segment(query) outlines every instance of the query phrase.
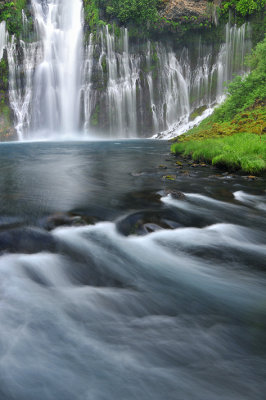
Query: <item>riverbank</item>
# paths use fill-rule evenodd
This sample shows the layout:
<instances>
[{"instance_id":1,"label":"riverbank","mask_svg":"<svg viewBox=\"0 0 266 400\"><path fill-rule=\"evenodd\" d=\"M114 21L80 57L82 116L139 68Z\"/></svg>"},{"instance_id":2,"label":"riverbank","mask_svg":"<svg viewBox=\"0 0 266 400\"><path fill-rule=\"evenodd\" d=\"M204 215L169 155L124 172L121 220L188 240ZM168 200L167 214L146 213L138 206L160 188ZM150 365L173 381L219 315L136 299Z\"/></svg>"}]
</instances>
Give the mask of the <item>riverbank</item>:
<instances>
[{"instance_id":1,"label":"riverbank","mask_svg":"<svg viewBox=\"0 0 266 400\"><path fill-rule=\"evenodd\" d=\"M255 174L262 174L266 169L266 134L260 136L249 133L240 133L228 137L207 139L203 141L199 140L190 140L186 142L176 143L170 147L174 153L181 153L186 156L190 155L195 162L204 162L232 171L242 170L243 172Z\"/></svg>"}]
</instances>

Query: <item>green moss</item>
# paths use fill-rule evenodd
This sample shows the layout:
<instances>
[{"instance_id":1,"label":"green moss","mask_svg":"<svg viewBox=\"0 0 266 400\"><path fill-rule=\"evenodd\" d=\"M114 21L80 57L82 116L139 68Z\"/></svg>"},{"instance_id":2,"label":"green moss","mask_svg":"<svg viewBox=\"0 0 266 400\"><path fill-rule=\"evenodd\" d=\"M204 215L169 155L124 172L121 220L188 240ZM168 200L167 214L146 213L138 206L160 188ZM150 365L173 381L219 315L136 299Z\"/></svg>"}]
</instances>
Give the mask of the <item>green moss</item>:
<instances>
[{"instance_id":1,"label":"green moss","mask_svg":"<svg viewBox=\"0 0 266 400\"><path fill-rule=\"evenodd\" d=\"M193 111L194 112L190 114L190 119L191 121L198 117L199 116L201 116L203 112L207 109L207 106L202 106L200 107Z\"/></svg>"},{"instance_id":2,"label":"green moss","mask_svg":"<svg viewBox=\"0 0 266 400\"><path fill-rule=\"evenodd\" d=\"M0 88L3 90L7 90L8 88L8 66L7 62L5 58L3 58L0 62Z\"/></svg>"},{"instance_id":3,"label":"green moss","mask_svg":"<svg viewBox=\"0 0 266 400\"><path fill-rule=\"evenodd\" d=\"M99 105L96 105L96 106L92 115L91 120L91 124L93 127L97 127L99 124L99 115L100 109Z\"/></svg>"},{"instance_id":4,"label":"green moss","mask_svg":"<svg viewBox=\"0 0 266 400\"><path fill-rule=\"evenodd\" d=\"M176 143L172 145L171 149L175 154L181 153L191 156L193 160L202 162L203 161L208 162L220 167L224 167L231 170L236 170L240 169L249 173L259 173L266 170L266 135L261 136L249 133L242 133L227 137L205 140L203 141L191 140L187 142Z\"/></svg>"},{"instance_id":5,"label":"green moss","mask_svg":"<svg viewBox=\"0 0 266 400\"><path fill-rule=\"evenodd\" d=\"M101 68L102 66L103 73L107 73L107 65L106 56L104 56L101 61Z\"/></svg>"}]
</instances>

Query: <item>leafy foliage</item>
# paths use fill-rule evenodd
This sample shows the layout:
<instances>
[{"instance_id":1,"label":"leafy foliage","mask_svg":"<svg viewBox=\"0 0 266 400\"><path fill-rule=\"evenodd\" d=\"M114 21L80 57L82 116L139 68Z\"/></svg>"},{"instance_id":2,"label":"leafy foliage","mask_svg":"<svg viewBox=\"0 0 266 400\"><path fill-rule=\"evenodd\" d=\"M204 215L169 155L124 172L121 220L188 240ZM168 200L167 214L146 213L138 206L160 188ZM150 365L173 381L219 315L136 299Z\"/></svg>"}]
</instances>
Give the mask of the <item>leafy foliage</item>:
<instances>
[{"instance_id":1,"label":"leafy foliage","mask_svg":"<svg viewBox=\"0 0 266 400\"><path fill-rule=\"evenodd\" d=\"M118 22L123 23L133 22L138 25L142 24L146 25L148 23L157 21L158 17L158 7L162 0L84 0L85 12L85 19L88 25L92 27L102 23L100 16L101 13L106 21L108 21L116 19Z\"/></svg>"},{"instance_id":2,"label":"leafy foliage","mask_svg":"<svg viewBox=\"0 0 266 400\"><path fill-rule=\"evenodd\" d=\"M265 0L229 0L231 1L227 1L223 2L222 9L224 13L227 13L230 9L235 11L239 14L244 17L253 14L262 10L265 6Z\"/></svg>"},{"instance_id":3,"label":"leafy foliage","mask_svg":"<svg viewBox=\"0 0 266 400\"><path fill-rule=\"evenodd\" d=\"M107 12L117 17L122 23L130 21L134 21L138 23L145 23L148 21L156 21L158 18L158 12L157 8L159 3L158 0L113 0L107 2Z\"/></svg>"},{"instance_id":4,"label":"leafy foliage","mask_svg":"<svg viewBox=\"0 0 266 400\"><path fill-rule=\"evenodd\" d=\"M7 28L10 34L14 34L18 36L21 32L23 27L22 20L22 11L26 6L27 1L25 0L15 0L13 1L8 1L0 2L0 21L5 19L7 26Z\"/></svg>"}]
</instances>

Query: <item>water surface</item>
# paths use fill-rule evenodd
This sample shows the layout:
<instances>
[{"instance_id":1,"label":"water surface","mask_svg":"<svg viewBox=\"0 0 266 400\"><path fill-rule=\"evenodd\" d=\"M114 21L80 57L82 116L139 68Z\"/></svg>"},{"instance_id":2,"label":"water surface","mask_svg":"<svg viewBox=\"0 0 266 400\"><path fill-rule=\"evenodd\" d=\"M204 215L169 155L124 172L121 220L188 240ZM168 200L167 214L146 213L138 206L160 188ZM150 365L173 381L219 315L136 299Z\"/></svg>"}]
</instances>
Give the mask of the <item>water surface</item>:
<instances>
[{"instance_id":1,"label":"water surface","mask_svg":"<svg viewBox=\"0 0 266 400\"><path fill-rule=\"evenodd\" d=\"M111 142L72 142L0 144L0 251L0 400L140 399L147 400L262 400L266 389L265 379L266 365L265 326L266 299L265 288L265 234L266 196L264 180L250 181L240 176L231 176L210 168L178 169L169 153L169 143L135 140ZM67 226L56 227L56 221L65 219ZM165 178L169 173L177 177L173 182Z\"/></svg>"}]
</instances>

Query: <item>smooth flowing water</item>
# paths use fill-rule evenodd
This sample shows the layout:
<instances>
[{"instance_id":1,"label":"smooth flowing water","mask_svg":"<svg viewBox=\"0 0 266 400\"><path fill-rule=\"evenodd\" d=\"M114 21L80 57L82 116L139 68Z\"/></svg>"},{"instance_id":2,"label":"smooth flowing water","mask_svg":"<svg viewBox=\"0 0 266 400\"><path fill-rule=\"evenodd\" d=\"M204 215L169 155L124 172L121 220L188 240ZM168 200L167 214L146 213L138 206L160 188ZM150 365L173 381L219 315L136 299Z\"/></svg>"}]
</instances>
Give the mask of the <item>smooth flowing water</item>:
<instances>
[{"instance_id":1,"label":"smooth flowing water","mask_svg":"<svg viewBox=\"0 0 266 400\"><path fill-rule=\"evenodd\" d=\"M166 143L154 141L119 141L115 142L32 143L2 144L0 148L0 251L0 300L0 400L100 400L163 400L262 400L266 389L265 374L266 370L265 321L266 304L265 283L265 245L266 193L263 179L252 182L241 176L233 176L203 167L178 169ZM164 179L167 174L175 174L175 181ZM167 170L158 167L163 163Z\"/></svg>"}]
</instances>

